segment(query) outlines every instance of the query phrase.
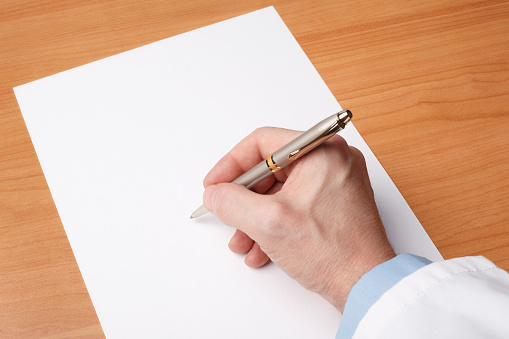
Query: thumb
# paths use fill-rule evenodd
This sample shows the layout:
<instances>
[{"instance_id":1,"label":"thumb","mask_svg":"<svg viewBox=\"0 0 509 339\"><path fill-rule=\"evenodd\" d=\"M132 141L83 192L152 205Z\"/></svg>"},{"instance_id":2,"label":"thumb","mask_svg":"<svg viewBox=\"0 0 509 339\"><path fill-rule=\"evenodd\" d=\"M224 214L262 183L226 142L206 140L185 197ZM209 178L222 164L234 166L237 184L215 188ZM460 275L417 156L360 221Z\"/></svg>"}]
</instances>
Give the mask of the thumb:
<instances>
[{"instance_id":1,"label":"thumb","mask_svg":"<svg viewBox=\"0 0 509 339\"><path fill-rule=\"evenodd\" d=\"M265 210L270 206L270 200L272 197L259 194L252 191L241 185L230 183L219 183L221 184L211 185L206 188L203 195L203 201L206 208L213 214L226 224L236 228L251 236L257 233L256 225L259 224Z\"/></svg>"}]
</instances>

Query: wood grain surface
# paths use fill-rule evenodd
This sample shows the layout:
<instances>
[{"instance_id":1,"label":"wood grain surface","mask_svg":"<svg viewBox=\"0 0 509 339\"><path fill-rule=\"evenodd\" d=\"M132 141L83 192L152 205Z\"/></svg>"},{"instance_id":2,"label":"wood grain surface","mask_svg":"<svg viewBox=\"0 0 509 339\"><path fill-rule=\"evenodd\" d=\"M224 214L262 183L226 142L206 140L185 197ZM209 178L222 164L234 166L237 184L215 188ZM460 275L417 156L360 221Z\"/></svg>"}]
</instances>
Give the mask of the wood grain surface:
<instances>
[{"instance_id":1,"label":"wood grain surface","mask_svg":"<svg viewBox=\"0 0 509 339\"><path fill-rule=\"evenodd\" d=\"M484 255L506 270L509 264L509 1L450 0L340 1L254 1L212 0L186 1L64 0L54 1L4 0L0 5L0 338L91 338L104 336L55 207L14 95L12 87L165 38L272 5L279 13L342 106L355 112L355 124L398 187L432 239L445 258L469 255Z\"/></svg>"}]
</instances>

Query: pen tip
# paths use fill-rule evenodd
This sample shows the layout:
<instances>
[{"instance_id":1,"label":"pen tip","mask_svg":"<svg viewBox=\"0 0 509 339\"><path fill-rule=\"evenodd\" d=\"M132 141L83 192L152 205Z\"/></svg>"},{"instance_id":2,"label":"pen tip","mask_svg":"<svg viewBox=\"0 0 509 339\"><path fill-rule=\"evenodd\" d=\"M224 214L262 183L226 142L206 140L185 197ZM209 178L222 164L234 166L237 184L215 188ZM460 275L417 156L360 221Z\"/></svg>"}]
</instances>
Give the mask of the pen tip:
<instances>
[{"instance_id":1,"label":"pen tip","mask_svg":"<svg viewBox=\"0 0 509 339\"><path fill-rule=\"evenodd\" d=\"M191 214L190 219L193 219L193 216Z\"/></svg>"},{"instance_id":2,"label":"pen tip","mask_svg":"<svg viewBox=\"0 0 509 339\"><path fill-rule=\"evenodd\" d=\"M191 214L191 219L194 219L199 217L207 213L208 213L208 211L204 205L201 206Z\"/></svg>"}]
</instances>

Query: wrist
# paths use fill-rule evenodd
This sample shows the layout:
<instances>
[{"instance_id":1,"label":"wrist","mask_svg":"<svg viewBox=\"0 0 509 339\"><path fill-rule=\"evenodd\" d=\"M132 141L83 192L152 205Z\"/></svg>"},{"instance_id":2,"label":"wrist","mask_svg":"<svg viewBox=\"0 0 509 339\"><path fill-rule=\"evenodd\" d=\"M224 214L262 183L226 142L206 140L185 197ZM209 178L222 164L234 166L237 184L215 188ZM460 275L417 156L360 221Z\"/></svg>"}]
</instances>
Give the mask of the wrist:
<instances>
[{"instance_id":1,"label":"wrist","mask_svg":"<svg viewBox=\"0 0 509 339\"><path fill-rule=\"evenodd\" d=\"M340 267L340 271L330 275L331 280L327 286L328 286L320 295L335 307L339 311L343 313L347 299L354 285L367 273L377 266L394 258L396 255L391 246L387 242L387 246L386 246L375 253L364 253L361 255L357 255L344 259Z\"/></svg>"}]
</instances>

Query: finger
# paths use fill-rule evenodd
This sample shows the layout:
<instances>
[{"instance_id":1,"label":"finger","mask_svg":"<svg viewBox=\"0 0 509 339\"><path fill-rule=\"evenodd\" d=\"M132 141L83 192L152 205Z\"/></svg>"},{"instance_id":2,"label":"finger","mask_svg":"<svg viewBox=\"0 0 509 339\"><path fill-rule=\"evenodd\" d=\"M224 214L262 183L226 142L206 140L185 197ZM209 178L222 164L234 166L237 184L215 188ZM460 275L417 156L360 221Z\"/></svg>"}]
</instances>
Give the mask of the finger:
<instances>
[{"instance_id":1,"label":"finger","mask_svg":"<svg viewBox=\"0 0 509 339\"><path fill-rule=\"evenodd\" d=\"M270 260L266 253L262 250L258 244L259 243L255 243L252 248L249 252L245 259L245 264L250 267L254 268L258 268L264 265Z\"/></svg>"},{"instance_id":2,"label":"finger","mask_svg":"<svg viewBox=\"0 0 509 339\"><path fill-rule=\"evenodd\" d=\"M253 247L254 241L247 235L243 232L239 230L236 230L228 245L231 251L238 254L242 254L246 253Z\"/></svg>"},{"instance_id":3,"label":"finger","mask_svg":"<svg viewBox=\"0 0 509 339\"><path fill-rule=\"evenodd\" d=\"M245 172L238 162L233 157L229 152L217 163L205 178L203 183L204 187L206 187L212 184L221 183L227 183L232 181L238 177ZM252 188L255 192L259 193L263 193L270 188L275 181L275 177L271 175L267 178L263 180Z\"/></svg>"},{"instance_id":4,"label":"finger","mask_svg":"<svg viewBox=\"0 0 509 339\"><path fill-rule=\"evenodd\" d=\"M369 192L368 193L373 200L374 198L374 193L369 176L366 163L365 158L361 151L351 145L350 148L355 162L356 170L356 174L361 178L360 181L364 183L365 192Z\"/></svg>"},{"instance_id":5,"label":"finger","mask_svg":"<svg viewBox=\"0 0 509 339\"><path fill-rule=\"evenodd\" d=\"M216 216L226 224L241 230L255 240L261 240L257 238L264 231L263 227L264 223L260 221L265 220L265 213L271 209L273 196L262 195L251 191L241 185L229 183L223 183L206 187L203 197L204 204L210 212Z\"/></svg>"},{"instance_id":6,"label":"finger","mask_svg":"<svg viewBox=\"0 0 509 339\"><path fill-rule=\"evenodd\" d=\"M215 165L205 177L203 183L205 187L213 184L232 181L245 172L267 158L271 154L279 149L298 136L300 132L277 128L264 127L256 130L241 141ZM283 171L279 171L275 176L281 181L285 181L285 175Z\"/></svg>"}]
</instances>

